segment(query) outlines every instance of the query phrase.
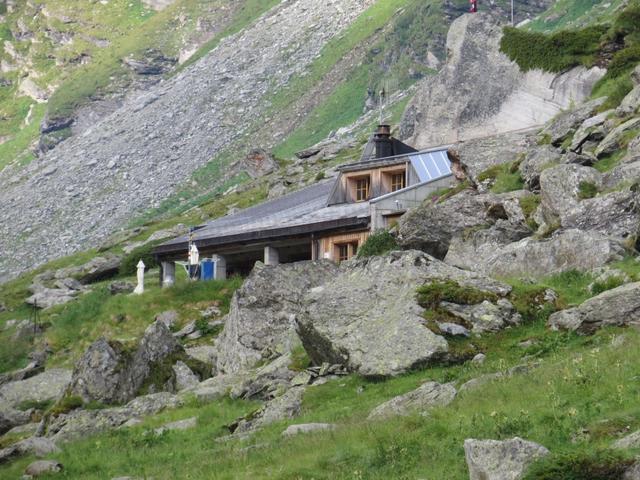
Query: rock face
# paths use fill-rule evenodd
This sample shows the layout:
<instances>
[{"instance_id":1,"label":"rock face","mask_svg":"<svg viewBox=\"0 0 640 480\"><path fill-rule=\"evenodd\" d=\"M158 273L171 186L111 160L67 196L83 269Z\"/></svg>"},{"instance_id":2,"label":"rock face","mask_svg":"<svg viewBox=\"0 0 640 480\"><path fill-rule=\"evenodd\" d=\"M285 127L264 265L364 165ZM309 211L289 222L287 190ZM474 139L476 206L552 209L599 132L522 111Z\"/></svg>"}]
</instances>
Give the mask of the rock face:
<instances>
[{"instance_id":1,"label":"rock face","mask_svg":"<svg viewBox=\"0 0 640 480\"><path fill-rule=\"evenodd\" d=\"M84 401L98 401L106 403L121 403L132 399L148 377L153 368L157 368L157 364L172 355L182 351L182 348L163 322L157 321L148 327L135 352L125 352L121 345L114 342L110 343L104 338L99 339L90 346L75 366L70 387L70 392L83 398Z\"/></svg>"},{"instance_id":2,"label":"rock face","mask_svg":"<svg viewBox=\"0 0 640 480\"><path fill-rule=\"evenodd\" d=\"M211 53L179 74L152 87L142 94L125 99L121 107L86 130L83 135L71 137L46 154L17 173L17 168L7 168L0 175L0 280L47 260L96 246L110 233L130 220L132 216L155 206L184 181L185 175L204 165L235 141L261 127L259 118L268 111L273 94L282 90L296 74L305 74L326 43L337 37L375 1L371 0L342 0L320 3L315 0L298 0L278 3L271 10L245 29L224 39ZM47 177L45 170L49 168L57 169Z\"/></svg>"},{"instance_id":3,"label":"rock face","mask_svg":"<svg viewBox=\"0 0 640 480\"><path fill-rule=\"evenodd\" d=\"M475 305L462 305L446 302L441 302L439 306L455 316L462 319L472 326L472 332L478 334L490 332L497 332L509 326L516 326L520 324L522 320L520 315L509 301L505 299L499 299L495 304L486 300L479 304Z\"/></svg>"},{"instance_id":4,"label":"rock face","mask_svg":"<svg viewBox=\"0 0 640 480\"><path fill-rule=\"evenodd\" d=\"M456 390L452 384L441 384L434 382L426 382L417 389L402 395L396 397L378 406L369 414L368 419L378 419L398 415L407 415L413 412L423 413L433 408L447 405L452 402L456 395Z\"/></svg>"},{"instance_id":5,"label":"rock face","mask_svg":"<svg viewBox=\"0 0 640 480\"><path fill-rule=\"evenodd\" d=\"M550 453L546 448L536 443L524 440L517 437L506 441L466 439L464 443L465 457L469 470L470 480L518 480L522 478L528 466L536 460L545 456Z\"/></svg>"},{"instance_id":6,"label":"rock face","mask_svg":"<svg viewBox=\"0 0 640 480\"><path fill-rule=\"evenodd\" d=\"M463 15L452 23L447 38L448 61L438 75L425 79L420 86L416 95L405 112L401 128L402 137L418 147L440 145L498 133L541 125L573 102L579 103L588 96L594 83L604 74L604 70L577 68L559 75L533 71L524 73L499 50L502 29L498 19L487 13ZM501 81L487 81L498 77Z\"/></svg>"},{"instance_id":7,"label":"rock face","mask_svg":"<svg viewBox=\"0 0 640 480\"><path fill-rule=\"evenodd\" d=\"M470 269L490 275L502 277L527 276L539 277L553 274L572 269L588 271L623 258L625 251L620 243L599 233L574 229L555 232L550 238L538 240L533 237L528 237L516 242L504 245L493 243L453 243L445 261L457 267Z\"/></svg>"},{"instance_id":8,"label":"rock face","mask_svg":"<svg viewBox=\"0 0 640 480\"><path fill-rule=\"evenodd\" d=\"M240 289L234 294L223 332L216 343L218 349L217 370L223 373L235 373L252 367L264 358L268 358L285 353L298 343L295 333L295 317L300 309L300 305L304 292L317 286L335 276L338 268L334 263L326 261L280 265L275 268L257 264Z\"/></svg>"},{"instance_id":9,"label":"rock face","mask_svg":"<svg viewBox=\"0 0 640 480\"><path fill-rule=\"evenodd\" d=\"M15 443L1 450L0 451L0 464L24 455L32 454L41 458L53 453L57 453L61 450L49 439L41 437L31 437Z\"/></svg>"},{"instance_id":10,"label":"rock face","mask_svg":"<svg viewBox=\"0 0 640 480\"><path fill-rule=\"evenodd\" d=\"M460 237L467 237L477 231L482 231L494 225L500 229L498 241L507 243L518 240L529 234L530 230L524 224L524 217L518 203L518 198L524 195L524 192L511 192L497 195L491 193L479 194L473 190L466 190L438 203L427 198L419 207L411 210L401 218L398 229L398 242L404 248L420 249L439 259L445 258L454 239Z\"/></svg>"},{"instance_id":11,"label":"rock face","mask_svg":"<svg viewBox=\"0 0 640 480\"><path fill-rule=\"evenodd\" d=\"M417 303L416 288L431 280L451 279L463 285L505 295L510 291L510 287L476 274L451 267L422 252L407 251L403 252L392 252L384 257L371 257L342 263L336 276L324 285L311 289L304 299L305 308L297 317L297 330L307 352L316 363L343 364L350 370L366 376L381 377L400 374L415 366L434 361L445 355L448 349L446 340L426 329L421 307Z\"/></svg>"},{"instance_id":12,"label":"rock face","mask_svg":"<svg viewBox=\"0 0 640 480\"><path fill-rule=\"evenodd\" d=\"M6 383L0 387L0 405L14 407L23 402L29 402L44 403L56 400L61 397L71 379L71 371L62 369L50 369L40 374L24 380Z\"/></svg>"},{"instance_id":13,"label":"rock face","mask_svg":"<svg viewBox=\"0 0 640 480\"><path fill-rule=\"evenodd\" d=\"M581 334L593 334L597 329L608 326L640 325L640 282L626 284L604 292L584 302L580 306L554 313L550 317L548 323L553 330L568 330L575 331Z\"/></svg>"},{"instance_id":14,"label":"rock face","mask_svg":"<svg viewBox=\"0 0 640 480\"><path fill-rule=\"evenodd\" d=\"M252 431L277 421L296 417L300 413L305 387L296 387L287 391L281 396L276 398L269 402L248 419L240 419L233 427L233 433L244 433Z\"/></svg>"}]
</instances>

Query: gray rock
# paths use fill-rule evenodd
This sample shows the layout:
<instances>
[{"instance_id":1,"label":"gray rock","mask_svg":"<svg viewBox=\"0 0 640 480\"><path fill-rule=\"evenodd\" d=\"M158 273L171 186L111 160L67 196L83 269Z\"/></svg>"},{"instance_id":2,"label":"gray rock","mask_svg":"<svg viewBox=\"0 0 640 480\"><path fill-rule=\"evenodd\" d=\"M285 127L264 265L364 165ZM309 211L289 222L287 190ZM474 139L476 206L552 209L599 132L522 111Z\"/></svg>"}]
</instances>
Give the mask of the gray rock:
<instances>
[{"instance_id":1,"label":"gray rock","mask_svg":"<svg viewBox=\"0 0 640 480\"><path fill-rule=\"evenodd\" d=\"M49 369L42 373L24 380L6 383L0 387L0 405L14 407L18 405L22 402L33 402L42 403L55 401L61 397L71 380L71 371L63 369Z\"/></svg>"},{"instance_id":2,"label":"gray rock","mask_svg":"<svg viewBox=\"0 0 640 480\"><path fill-rule=\"evenodd\" d=\"M500 372L485 374L480 376L469 380L460 386L459 393L466 392L478 388L491 382L502 378L506 375Z\"/></svg>"},{"instance_id":3,"label":"gray rock","mask_svg":"<svg viewBox=\"0 0 640 480\"><path fill-rule=\"evenodd\" d=\"M178 320L179 320L179 316L177 312L173 310L169 310L156 315L155 320L164 323L169 329L175 326Z\"/></svg>"},{"instance_id":4,"label":"gray rock","mask_svg":"<svg viewBox=\"0 0 640 480\"><path fill-rule=\"evenodd\" d=\"M575 109L569 110L560 114L550 121L548 125L541 131L541 135L549 137L552 145L559 146L569 137L575 133L578 128L582 125L584 121L593 116L606 99L606 97L602 97L587 102Z\"/></svg>"},{"instance_id":5,"label":"gray rock","mask_svg":"<svg viewBox=\"0 0 640 480\"><path fill-rule=\"evenodd\" d=\"M619 449L633 449L640 448L640 430L632 433L624 437L619 439L613 443L612 447Z\"/></svg>"},{"instance_id":6,"label":"gray rock","mask_svg":"<svg viewBox=\"0 0 640 480\"><path fill-rule=\"evenodd\" d=\"M130 353L124 352L122 346L115 342L110 343L104 338L99 339L91 345L76 364L70 388L71 393L81 396L86 402L94 400L106 403L121 403L132 399L148 377L155 365L171 355L182 352L182 348L169 331L165 324L158 321L149 326L146 330L135 352Z\"/></svg>"},{"instance_id":7,"label":"gray rock","mask_svg":"<svg viewBox=\"0 0 640 480\"><path fill-rule=\"evenodd\" d=\"M75 299L78 293L78 291L66 289L59 289L43 288L26 299L25 302L30 305L37 306L38 308L47 309L57 305L63 305Z\"/></svg>"},{"instance_id":8,"label":"gray rock","mask_svg":"<svg viewBox=\"0 0 640 480\"><path fill-rule=\"evenodd\" d=\"M193 387L199 383L199 379L187 365L183 361L179 361L172 367L175 375L175 387L176 391L181 391L187 388Z\"/></svg>"},{"instance_id":9,"label":"gray rock","mask_svg":"<svg viewBox=\"0 0 640 480\"><path fill-rule=\"evenodd\" d=\"M247 155L241 164L240 168L246 171L251 178L259 178L273 172L278 168L278 164L270 153L263 149L257 148L259 149L252 149Z\"/></svg>"},{"instance_id":10,"label":"gray rock","mask_svg":"<svg viewBox=\"0 0 640 480\"><path fill-rule=\"evenodd\" d=\"M232 387L238 382L238 375L234 374L224 375L220 374L204 381L194 387L184 390L181 394L185 396L193 396L200 403L208 403L219 399L227 395Z\"/></svg>"},{"instance_id":11,"label":"gray rock","mask_svg":"<svg viewBox=\"0 0 640 480\"><path fill-rule=\"evenodd\" d=\"M504 277L540 277L572 269L583 271L589 271L613 261L621 260L626 252L619 242L599 233L574 229L555 232L551 238L538 240L532 236L513 243L491 249L478 248L474 257L470 255L460 256L448 255L446 261L460 268L467 268L493 276Z\"/></svg>"},{"instance_id":12,"label":"gray rock","mask_svg":"<svg viewBox=\"0 0 640 480\"><path fill-rule=\"evenodd\" d=\"M230 389L230 398L240 398L249 399L256 398L268 400L276 396L280 393L288 388L296 373L288 369L292 359L288 353L267 364L253 371L247 373Z\"/></svg>"},{"instance_id":13,"label":"gray rock","mask_svg":"<svg viewBox=\"0 0 640 480\"><path fill-rule=\"evenodd\" d=\"M29 455L33 455L39 458L47 456L51 454L60 452L60 450L51 439L40 437L30 437L0 450L0 464L10 461L21 456Z\"/></svg>"},{"instance_id":14,"label":"gray rock","mask_svg":"<svg viewBox=\"0 0 640 480\"><path fill-rule=\"evenodd\" d=\"M286 437L290 437L295 436L299 434L303 434L321 431L330 431L335 429L335 425L331 424L323 423L310 423L304 424L291 425L282 432L282 436Z\"/></svg>"},{"instance_id":15,"label":"gray rock","mask_svg":"<svg viewBox=\"0 0 640 480\"><path fill-rule=\"evenodd\" d=\"M481 365L485 362L486 358L486 355L481 353L475 355L471 361L472 364L477 365Z\"/></svg>"},{"instance_id":16,"label":"gray rock","mask_svg":"<svg viewBox=\"0 0 640 480\"><path fill-rule=\"evenodd\" d=\"M218 351L217 370L223 373L235 373L248 370L262 360L290 351L292 347L299 344L295 331L295 317L301 308L301 301L305 291L317 286L334 277L338 268L332 261L318 261L279 265L275 267L268 267L258 263L241 288L236 291L231 302L224 329L216 341Z\"/></svg>"},{"instance_id":17,"label":"gray rock","mask_svg":"<svg viewBox=\"0 0 640 480\"><path fill-rule=\"evenodd\" d=\"M468 329L461 325L453 323L447 322L438 322L437 327L444 335L469 337L470 333Z\"/></svg>"},{"instance_id":18,"label":"gray rock","mask_svg":"<svg viewBox=\"0 0 640 480\"><path fill-rule=\"evenodd\" d=\"M459 317L472 326L472 332L478 334L490 332L497 332L509 326L515 326L521 324L522 318L509 301L505 299L499 299L496 304L486 301L476 305L462 305L446 302L441 302L440 306L445 310L457 317Z\"/></svg>"},{"instance_id":19,"label":"gray rock","mask_svg":"<svg viewBox=\"0 0 640 480\"><path fill-rule=\"evenodd\" d=\"M626 132L639 128L640 128L640 117L636 117L625 122L615 128L603 139L594 152L597 157L600 158L613 153L621 147L620 143Z\"/></svg>"},{"instance_id":20,"label":"gray rock","mask_svg":"<svg viewBox=\"0 0 640 480\"><path fill-rule=\"evenodd\" d=\"M173 336L180 339L186 337L193 334L197 331L196 324L195 320L191 320L193 321L188 322L182 329L177 332L174 333Z\"/></svg>"},{"instance_id":21,"label":"gray rock","mask_svg":"<svg viewBox=\"0 0 640 480\"><path fill-rule=\"evenodd\" d=\"M465 456L471 480L520 480L530 464L550 453L546 448L536 443L516 437L506 441L466 439L464 443Z\"/></svg>"},{"instance_id":22,"label":"gray rock","mask_svg":"<svg viewBox=\"0 0 640 480\"><path fill-rule=\"evenodd\" d=\"M277 421L294 418L301 412L302 400L305 391L304 387L296 387L290 389L282 395L273 399L265 405L248 419L243 418L238 420L232 427L232 433L239 434L250 432Z\"/></svg>"},{"instance_id":23,"label":"gray rock","mask_svg":"<svg viewBox=\"0 0 640 480\"><path fill-rule=\"evenodd\" d=\"M157 435L161 435L166 432L170 431L183 430L194 428L197 426L197 419L195 416L190 418L186 419L168 423L160 427L155 429L154 432Z\"/></svg>"},{"instance_id":24,"label":"gray rock","mask_svg":"<svg viewBox=\"0 0 640 480\"><path fill-rule=\"evenodd\" d=\"M640 462L636 462L636 463L626 470L621 480L640 480Z\"/></svg>"},{"instance_id":25,"label":"gray rock","mask_svg":"<svg viewBox=\"0 0 640 480\"><path fill-rule=\"evenodd\" d=\"M532 191L539 190L540 175L544 170L557 164L561 163L561 154L557 149L550 145L544 145L540 146L535 146L528 150L523 160L520 165L519 170L526 186Z\"/></svg>"},{"instance_id":26,"label":"gray rock","mask_svg":"<svg viewBox=\"0 0 640 480\"><path fill-rule=\"evenodd\" d=\"M111 295L126 294L132 293L135 287L133 283L125 281L114 281L109 286L109 291Z\"/></svg>"},{"instance_id":27,"label":"gray rock","mask_svg":"<svg viewBox=\"0 0 640 480\"><path fill-rule=\"evenodd\" d=\"M62 464L54 460L39 460L28 465L25 470L25 474L34 477L38 477L44 475L61 472L63 468Z\"/></svg>"},{"instance_id":28,"label":"gray rock","mask_svg":"<svg viewBox=\"0 0 640 480\"><path fill-rule=\"evenodd\" d=\"M465 190L441 202L434 203L429 199L425 201L418 207L409 211L401 218L398 228L398 242L402 247L422 250L437 258L442 259L446 256L453 238L466 236L471 232L485 229L501 221L507 221L512 229L525 221L520 208L514 208L518 198L527 194L523 193L513 192L498 195L490 193L480 194L470 190ZM523 226L512 235L506 235L512 242L525 236L530 230Z\"/></svg>"},{"instance_id":29,"label":"gray rock","mask_svg":"<svg viewBox=\"0 0 640 480\"><path fill-rule=\"evenodd\" d=\"M632 114L637 112L640 107L640 85L637 85L628 93L617 108L616 110L616 114L621 117Z\"/></svg>"},{"instance_id":30,"label":"gray rock","mask_svg":"<svg viewBox=\"0 0 640 480\"><path fill-rule=\"evenodd\" d=\"M107 279L112 277L118 274L122 256L110 253L99 257L95 257L85 264L77 267L70 267L59 270L55 273L56 278L72 277L78 280L83 284L88 284Z\"/></svg>"},{"instance_id":31,"label":"gray rock","mask_svg":"<svg viewBox=\"0 0 640 480\"><path fill-rule=\"evenodd\" d=\"M452 384L441 384L434 382L426 382L415 390L399 396L395 397L373 409L368 417L368 420L386 418L397 415L404 416L417 412L424 414L429 410L438 407L446 406L453 401L457 393Z\"/></svg>"},{"instance_id":32,"label":"gray rock","mask_svg":"<svg viewBox=\"0 0 640 480\"><path fill-rule=\"evenodd\" d=\"M577 130L574 135L569 150L574 152L581 150L584 143L588 141L601 141L604 137L604 131L599 127L605 123L607 119L613 112L612 110L608 110L599 114L589 118L584 121Z\"/></svg>"},{"instance_id":33,"label":"gray rock","mask_svg":"<svg viewBox=\"0 0 640 480\"><path fill-rule=\"evenodd\" d=\"M115 429L141 417L155 414L163 410L180 407L184 403L180 398L164 392L136 398L122 407L118 407L98 410L75 410L68 413L59 415L51 420L46 433L47 437L53 439L56 443L72 441L84 438L109 430Z\"/></svg>"},{"instance_id":34,"label":"gray rock","mask_svg":"<svg viewBox=\"0 0 640 480\"><path fill-rule=\"evenodd\" d=\"M534 127L544 123L573 102L581 102L589 96L593 84L606 72L602 69L577 69L557 75L533 71L525 73L499 50L502 28L499 16L487 13L460 16L451 24L446 41L447 62L436 75L422 81L418 86L417 93L409 104L402 119L401 134L410 144L422 147L452 143L462 139L478 138L502 132ZM499 82L487 81L498 78Z\"/></svg>"},{"instance_id":35,"label":"gray rock","mask_svg":"<svg viewBox=\"0 0 640 480\"><path fill-rule=\"evenodd\" d=\"M548 324L553 330L568 330L575 331L580 334L591 334L605 326L640 325L640 282L634 282L606 291L584 302L580 306L554 313L549 317Z\"/></svg>"},{"instance_id":36,"label":"gray rock","mask_svg":"<svg viewBox=\"0 0 640 480\"><path fill-rule=\"evenodd\" d=\"M215 368L217 356L217 349L213 346L203 345L195 347L185 348L185 354L189 357L196 360L201 362L206 365L211 366L212 375L215 375L216 370Z\"/></svg>"},{"instance_id":37,"label":"gray rock","mask_svg":"<svg viewBox=\"0 0 640 480\"><path fill-rule=\"evenodd\" d=\"M0 435L2 435L16 427L31 422L31 413L27 411L23 411L15 409L3 404L0 408Z\"/></svg>"},{"instance_id":38,"label":"gray rock","mask_svg":"<svg viewBox=\"0 0 640 480\"><path fill-rule=\"evenodd\" d=\"M423 310L417 303L416 288L428 281L447 279L485 291L508 293L510 287L474 273L453 268L424 253L416 251L393 252L383 257L373 257L343 262L334 278L323 285L310 290L304 300L305 307L296 319L298 333L308 354L315 363L342 364L349 370L365 376L378 377L398 375L415 366L435 361L445 356L448 350L447 342L441 337L434 334L424 326Z\"/></svg>"}]
</instances>

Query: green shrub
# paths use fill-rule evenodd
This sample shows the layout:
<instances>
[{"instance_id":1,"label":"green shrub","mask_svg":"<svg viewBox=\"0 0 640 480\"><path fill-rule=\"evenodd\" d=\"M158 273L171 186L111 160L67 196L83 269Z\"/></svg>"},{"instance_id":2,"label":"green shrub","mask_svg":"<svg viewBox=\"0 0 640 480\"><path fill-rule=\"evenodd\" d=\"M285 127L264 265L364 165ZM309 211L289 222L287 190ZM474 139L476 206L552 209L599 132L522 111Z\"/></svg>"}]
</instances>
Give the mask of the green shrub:
<instances>
[{"instance_id":1,"label":"green shrub","mask_svg":"<svg viewBox=\"0 0 640 480\"><path fill-rule=\"evenodd\" d=\"M381 230L371 234L358 250L357 256L360 257L379 256L398 248L398 245L395 237L387 230Z\"/></svg>"},{"instance_id":2,"label":"green shrub","mask_svg":"<svg viewBox=\"0 0 640 480\"><path fill-rule=\"evenodd\" d=\"M612 276L602 281L597 281L593 283L591 287L591 291L593 295L597 295L604 292L618 287L624 284L624 279L620 276Z\"/></svg>"},{"instance_id":3,"label":"green shrub","mask_svg":"<svg viewBox=\"0 0 640 480\"><path fill-rule=\"evenodd\" d=\"M598 193L598 187L594 183L586 181L580 181L578 189L578 197L581 199L585 199L594 198Z\"/></svg>"},{"instance_id":4,"label":"green shrub","mask_svg":"<svg viewBox=\"0 0 640 480\"><path fill-rule=\"evenodd\" d=\"M494 180L491 189L492 193L502 193L522 189L524 186L524 181L522 178L518 169L519 165L519 162L510 162L507 163L496 165L482 172L478 176L478 181Z\"/></svg>"},{"instance_id":5,"label":"green shrub","mask_svg":"<svg viewBox=\"0 0 640 480\"><path fill-rule=\"evenodd\" d=\"M162 242L156 241L136 248L132 251L122 260L119 271L121 276L128 276L135 275L137 271L137 264L141 259L144 263L147 270L158 267L156 259L152 253L154 248Z\"/></svg>"},{"instance_id":6,"label":"green shrub","mask_svg":"<svg viewBox=\"0 0 640 480\"><path fill-rule=\"evenodd\" d=\"M461 286L457 282L450 280L444 281L435 281L424 285L418 288L418 302L423 308L436 309L442 301L461 304L475 304L483 302L484 300L495 301L498 299L497 295L470 287Z\"/></svg>"},{"instance_id":7,"label":"green shrub","mask_svg":"<svg viewBox=\"0 0 640 480\"><path fill-rule=\"evenodd\" d=\"M593 66L599 49L601 39L607 30L607 26L597 25L578 30L564 30L548 35L536 32L510 27L505 27L500 46L501 51L518 64L521 70L526 71L534 69L540 69L551 72L559 72L578 65Z\"/></svg>"},{"instance_id":8,"label":"green shrub","mask_svg":"<svg viewBox=\"0 0 640 480\"><path fill-rule=\"evenodd\" d=\"M542 321L546 321L551 314L560 309L558 302L552 302L544 301L548 287L542 285L516 282L513 286L513 290L508 297L516 309L522 316L525 321L529 322Z\"/></svg>"},{"instance_id":9,"label":"green shrub","mask_svg":"<svg viewBox=\"0 0 640 480\"><path fill-rule=\"evenodd\" d=\"M630 455L618 451L602 450L594 452L576 452L552 454L533 464L524 477L525 480L620 480L625 472L634 462Z\"/></svg>"}]
</instances>

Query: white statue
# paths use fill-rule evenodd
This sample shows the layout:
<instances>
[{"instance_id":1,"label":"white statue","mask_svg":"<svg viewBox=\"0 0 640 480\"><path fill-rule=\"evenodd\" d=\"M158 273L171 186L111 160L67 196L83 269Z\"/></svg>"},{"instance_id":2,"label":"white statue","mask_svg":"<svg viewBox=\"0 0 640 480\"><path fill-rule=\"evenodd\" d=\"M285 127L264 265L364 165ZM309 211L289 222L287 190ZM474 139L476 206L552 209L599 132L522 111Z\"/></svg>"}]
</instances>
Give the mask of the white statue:
<instances>
[{"instance_id":1,"label":"white statue","mask_svg":"<svg viewBox=\"0 0 640 480\"><path fill-rule=\"evenodd\" d=\"M133 293L139 295L143 293L144 293L144 279L145 265L144 263L141 259L137 265L137 279L138 283Z\"/></svg>"},{"instance_id":2,"label":"white statue","mask_svg":"<svg viewBox=\"0 0 640 480\"><path fill-rule=\"evenodd\" d=\"M189 255L189 264L192 265L199 265L199 251L195 243L192 243L190 248Z\"/></svg>"}]
</instances>

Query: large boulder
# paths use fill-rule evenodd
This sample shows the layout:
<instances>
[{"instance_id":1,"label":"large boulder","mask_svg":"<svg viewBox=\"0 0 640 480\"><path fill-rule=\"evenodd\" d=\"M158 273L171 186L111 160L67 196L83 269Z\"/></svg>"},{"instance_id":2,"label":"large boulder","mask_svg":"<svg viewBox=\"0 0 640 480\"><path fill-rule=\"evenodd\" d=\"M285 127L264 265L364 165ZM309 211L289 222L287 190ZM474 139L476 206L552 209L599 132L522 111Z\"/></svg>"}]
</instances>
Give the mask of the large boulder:
<instances>
[{"instance_id":1,"label":"large boulder","mask_svg":"<svg viewBox=\"0 0 640 480\"><path fill-rule=\"evenodd\" d=\"M102 256L96 257L92 259L88 262L80 266L63 268L55 272L55 278L65 278L69 277L77 279L83 284L87 284L110 278L116 275L119 271L120 265L122 260L122 256L109 253Z\"/></svg>"},{"instance_id":2,"label":"large boulder","mask_svg":"<svg viewBox=\"0 0 640 480\"><path fill-rule=\"evenodd\" d=\"M341 364L362 375L374 377L392 376L405 372L413 367L441 359L449 349L446 341L426 328L422 308L418 305L416 291L418 287L430 281L449 280L487 292L506 295L511 287L478 274L454 268L420 251L392 252L386 256L365 258L343 262L334 278L322 285L309 290L304 299L304 308L297 318L297 330L305 348L312 360L317 363Z\"/></svg>"},{"instance_id":3,"label":"large boulder","mask_svg":"<svg viewBox=\"0 0 640 480\"><path fill-rule=\"evenodd\" d=\"M522 212L517 205L519 197L524 196L526 192L511 192L497 195L492 193L479 194L472 190L465 190L442 201L434 202L430 199L425 200L419 207L411 210L401 218L398 228L398 242L402 247L422 250L439 259L445 258L453 238L466 236L476 231L485 229L506 219L506 236L512 241L519 239L529 230L523 226L524 219Z\"/></svg>"},{"instance_id":4,"label":"large boulder","mask_svg":"<svg viewBox=\"0 0 640 480\"><path fill-rule=\"evenodd\" d=\"M638 193L628 189L598 195L592 198L582 198L585 186L599 190L603 189L603 175L593 168L571 164L561 165L546 170L540 175L541 195L541 203L539 211L544 224L542 230L559 227L572 228L597 232L620 239L631 239L635 241L640 229L640 198Z\"/></svg>"},{"instance_id":5,"label":"large boulder","mask_svg":"<svg viewBox=\"0 0 640 480\"><path fill-rule=\"evenodd\" d=\"M589 70L581 67L557 75L536 70L523 73L516 64L500 51L502 27L499 17L489 13L463 14L452 23L447 36L447 62L437 75L429 77L419 84L417 93L409 104L402 119L401 136L411 144L422 147L452 143L464 139L483 137L498 133L538 126L572 104L581 102L589 96L593 84L605 73L604 69L596 68Z\"/></svg>"},{"instance_id":6,"label":"large boulder","mask_svg":"<svg viewBox=\"0 0 640 480\"><path fill-rule=\"evenodd\" d=\"M31 437L17 442L5 448L0 450L0 464L14 459L23 456L31 454L37 457L41 458L53 453L58 453L60 450L52 440L42 437Z\"/></svg>"},{"instance_id":7,"label":"large boulder","mask_svg":"<svg viewBox=\"0 0 640 480\"><path fill-rule=\"evenodd\" d=\"M481 303L473 305L463 305L447 302L441 302L440 307L451 314L463 320L466 324L470 325L473 333L480 334L488 332L497 332L511 326L518 326L522 321L522 317L508 300L504 299L500 299L495 303L486 300Z\"/></svg>"},{"instance_id":8,"label":"large boulder","mask_svg":"<svg viewBox=\"0 0 640 480\"><path fill-rule=\"evenodd\" d=\"M71 380L71 371L64 369L49 369L42 373L24 380L6 383L0 387L0 406L16 407L21 403L25 402L38 403L42 404L58 400L63 394L68 385Z\"/></svg>"},{"instance_id":9,"label":"large boulder","mask_svg":"<svg viewBox=\"0 0 640 480\"><path fill-rule=\"evenodd\" d=\"M183 349L164 323L160 321L156 321L147 328L137 348L133 351L127 351L119 342L110 342L103 338L99 339L91 345L76 364L70 388L70 393L79 396L85 401L99 401L105 403L120 403L125 402L133 398L153 371L162 368L171 369L171 365L167 366L163 365L166 360L170 360L178 354L184 354Z\"/></svg>"},{"instance_id":10,"label":"large boulder","mask_svg":"<svg viewBox=\"0 0 640 480\"><path fill-rule=\"evenodd\" d=\"M465 457L469 471L469 480L518 480L522 478L530 464L550 453L546 448L536 443L516 437L506 441L466 439L464 443Z\"/></svg>"},{"instance_id":11,"label":"large boulder","mask_svg":"<svg viewBox=\"0 0 640 480\"><path fill-rule=\"evenodd\" d=\"M640 126L640 116L626 121L615 128L600 142L594 153L599 159L615 152L621 147L621 143L629 131L637 130Z\"/></svg>"},{"instance_id":12,"label":"large boulder","mask_svg":"<svg viewBox=\"0 0 640 480\"><path fill-rule=\"evenodd\" d=\"M218 350L217 363L217 370L223 373L235 373L248 370L263 360L286 353L299 343L295 333L295 317L300 309L300 305L304 292L325 282L335 276L338 267L331 261L316 261L281 265L273 267L258 263L241 288L236 291L231 302L230 311L226 318L224 330L218 338L216 344Z\"/></svg>"},{"instance_id":13,"label":"large boulder","mask_svg":"<svg viewBox=\"0 0 640 480\"><path fill-rule=\"evenodd\" d=\"M373 409L367 418L372 419L376 419L385 418L398 415L405 416L413 412L424 413L433 408L447 405L453 401L457 392L452 384L440 384L436 382L427 382L416 389L405 394L395 397Z\"/></svg>"},{"instance_id":14,"label":"large boulder","mask_svg":"<svg viewBox=\"0 0 640 480\"><path fill-rule=\"evenodd\" d=\"M566 330L575 331L580 334L593 334L597 329L608 326L640 325L640 282L634 282L604 292L584 302L580 306L554 313L550 317L548 321L549 326L555 330Z\"/></svg>"},{"instance_id":15,"label":"large boulder","mask_svg":"<svg viewBox=\"0 0 640 480\"><path fill-rule=\"evenodd\" d=\"M625 250L621 244L600 233L573 229L557 231L548 239L539 239L528 237L516 242L505 245L490 242L476 244L472 242L460 240L452 244L445 261L455 266L481 272L487 275L502 277L539 277L553 274L572 269L588 271L624 257Z\"/></svg>"},{"instance_id":16,"label":"large boulder","mask_svg":"<svg viewBox=\"0 0 640 480\"><path fill-rule=\"evenodd\" d=\"M29 423L31 420L31 412L19 410L3 405L0 408L0 435L2 435L15 427Z\"/></svg>"}]
</instances>

